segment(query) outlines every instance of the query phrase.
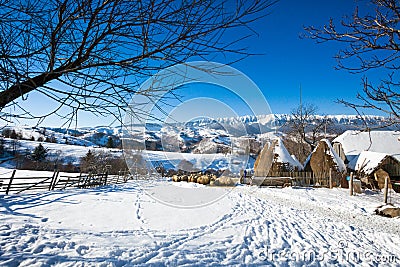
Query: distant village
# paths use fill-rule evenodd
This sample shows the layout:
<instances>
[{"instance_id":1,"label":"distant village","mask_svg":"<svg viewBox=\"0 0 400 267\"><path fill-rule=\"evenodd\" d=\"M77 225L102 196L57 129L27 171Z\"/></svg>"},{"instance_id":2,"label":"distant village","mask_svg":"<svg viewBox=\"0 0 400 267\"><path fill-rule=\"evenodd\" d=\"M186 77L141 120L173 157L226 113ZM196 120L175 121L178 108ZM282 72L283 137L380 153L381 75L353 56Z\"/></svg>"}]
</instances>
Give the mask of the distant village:
<instances>
[{"instance_id":1,"label":"distant village","mask_svg":"<svg viewBox=\"0 0 400 267\"><path fill-rule=\"evenodd\" d=\"M390 180L390 185L396 192L400 192L400 133L395 131L378 131L362 132L353 130L349 130L338 136L331 142L327 139L320 140L315 148L308 157L305 163L301 164L297 159L290 154L279 137L265 145L256 161L253 174L257 177L267 177L264 184L271 184L268 177L296 176L303 176L301 184L306 185L349 188L349 177L352 173L356 181L361 183L363 187L373 189L382 189L382 181L388 176Z\"/></svg>"}]
</instances>

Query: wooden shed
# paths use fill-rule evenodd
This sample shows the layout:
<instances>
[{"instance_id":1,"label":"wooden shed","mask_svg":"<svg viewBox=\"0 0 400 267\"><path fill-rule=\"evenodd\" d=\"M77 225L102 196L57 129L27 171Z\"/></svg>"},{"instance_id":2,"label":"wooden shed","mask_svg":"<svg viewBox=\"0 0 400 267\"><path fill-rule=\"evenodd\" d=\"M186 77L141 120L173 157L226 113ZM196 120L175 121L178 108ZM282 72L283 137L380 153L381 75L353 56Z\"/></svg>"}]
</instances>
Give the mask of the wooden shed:
<instances>
[{"instance_id":1,"label":"wooden shed","mask_svg":"<svg viewBox=\"0 0 400 267\"><path fill-rule=\"evenodd\" d=\"M377 188L382 188L381 184L385 176L389 176L390 180L393 181L400 180L400 161L394 157L385 153L374 152L368 151L363 151L355 158L348 164L348 168L352 171L354 171L359 178L367 185L371 185ZM396 187L395 189L397 192L399 188Z\"/></svg>"}]
</instances>

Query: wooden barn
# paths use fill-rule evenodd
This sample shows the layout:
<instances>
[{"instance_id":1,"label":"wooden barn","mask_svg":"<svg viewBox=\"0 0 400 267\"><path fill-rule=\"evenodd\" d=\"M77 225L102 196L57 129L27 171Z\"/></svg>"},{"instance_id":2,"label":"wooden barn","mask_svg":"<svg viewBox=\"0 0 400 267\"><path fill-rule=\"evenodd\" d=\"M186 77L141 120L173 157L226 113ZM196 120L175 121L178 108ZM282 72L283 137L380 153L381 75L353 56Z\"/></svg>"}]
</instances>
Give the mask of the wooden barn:
<instances>
[{"instance_id":1,"label":"wooden barn","mask_svg":"<svg viewBox=\"0 0 400 267\"><path fill-rule=\"evenodd\" d=\"M313 171L314 183L323 186L329 186L330 177L332 182L332 186L342 186L345 182L346 167L344 162L334 150L330 142L326 139L322 139L317 145L306 161L305 166L305 171Z\"/></svg>"},{"instance_id":2,"label":"wooden barn","mask_svg":"<svg viewBox=\"0 0 400 267\"><path fill-rule=\"evenodd\" d=\"M388 154L392 156L398 160L400 160L400 132L396 131L377 131L363 132L352 130L348 130L334 139L332 142L332 145L335 151L342 159L346 164L352 161L357 158L360 153L364 151L370 151Z\"/></svg>"},{"instance_id":3,"label":"wooden barn","mask_svg":"<svg viewBox=\"0 0 400 267\"><path fill-rule=\"evenodd\" d=\"M354 171L356 175L360 178L362 182L368 186L382 189L382 185L386 176L388 176L392 182L400 180L400 161L394 157L388 154L368 151L363 151L355 158L351 161L348 165L349 170ZM397 192L400 188L396 186L394 188Z\"/></svg>"}]
</instances>

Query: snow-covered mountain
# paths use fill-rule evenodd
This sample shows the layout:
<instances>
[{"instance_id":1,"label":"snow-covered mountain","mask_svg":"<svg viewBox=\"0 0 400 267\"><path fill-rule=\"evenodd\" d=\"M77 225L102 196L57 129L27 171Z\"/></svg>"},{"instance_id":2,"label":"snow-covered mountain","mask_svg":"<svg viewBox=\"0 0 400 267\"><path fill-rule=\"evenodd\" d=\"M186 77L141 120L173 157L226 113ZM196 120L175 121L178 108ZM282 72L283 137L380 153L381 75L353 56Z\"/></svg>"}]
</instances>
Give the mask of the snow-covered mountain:
<instances>
[{"instance_id":1,"label":"snow-covered mountain","mask_svg":"<svg viewBox=\"0 0 400 267\"><path fill-rule=\"evenodd\" d=\"M276 132L286 132L288 123L294 118L290 115L284 114L265 115L210 119L201 119L183 123L168 124L150 123L143 126L137 125L128 129L122 126L117 127L99 126L74 129L43 127L3 126L0 136L34 141L92 147L96 146L101 147L110 146L110 138L112 147L121 147L123 137L132 139L150 150L164 150L174 152L209 153L227 153L244 147L242 137L253 142L250 147L254 146L254 142L262 142L263 133ZM315 116L317 122L328 118L330 122L329 131L339 134L346 130L362 129L365 125L365 121L371 127L380 127L388 122L385 117L377 116L365 116L364 121L354 115L329 115L327 116Z\"/></svg>"}]
</instances>

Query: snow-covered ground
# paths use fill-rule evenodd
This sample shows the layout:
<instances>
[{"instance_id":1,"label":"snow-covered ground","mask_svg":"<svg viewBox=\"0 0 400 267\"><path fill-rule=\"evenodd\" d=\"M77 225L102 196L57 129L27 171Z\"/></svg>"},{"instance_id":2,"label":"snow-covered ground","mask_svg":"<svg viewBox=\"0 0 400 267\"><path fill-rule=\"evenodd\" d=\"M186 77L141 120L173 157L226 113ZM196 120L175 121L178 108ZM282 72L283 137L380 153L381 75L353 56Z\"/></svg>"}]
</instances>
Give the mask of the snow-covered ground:
<instances>
[{"instance_id":1,"label":"snow-covered ground","mask_svg":"<svg viewBox=\"0 0 400 267\"><path fill-rule=\"evenodd\" d=\"M400 219L390 219L374 215L373 210L380 205L383 198L382 194L370 192L350 197L346 189L276 188L260 188L253 186L238 186L234 188L213 188L185 182L175 183L164 181L132 181L122 185L114 185L92 189L76 189L17 195L0 195L0 266L120 266L167 265L171 266L238 265L303 266L335 265L374 266L381 264L391 266L400 265ZM215 193L221 197L196 208L178 208L173 205L166 205L157 200L157 194L164 188L168 188L169 203L188 202L191 195ZM396 204L400 204L400 196L392 192L390 200ZM188 190L189 194L174 194L176 190Z\"/></svg>"}]
</instances>

